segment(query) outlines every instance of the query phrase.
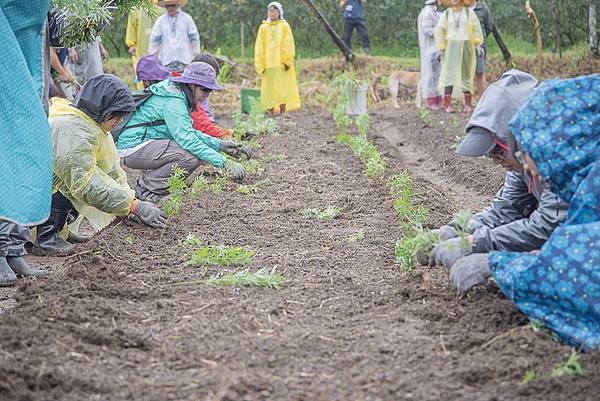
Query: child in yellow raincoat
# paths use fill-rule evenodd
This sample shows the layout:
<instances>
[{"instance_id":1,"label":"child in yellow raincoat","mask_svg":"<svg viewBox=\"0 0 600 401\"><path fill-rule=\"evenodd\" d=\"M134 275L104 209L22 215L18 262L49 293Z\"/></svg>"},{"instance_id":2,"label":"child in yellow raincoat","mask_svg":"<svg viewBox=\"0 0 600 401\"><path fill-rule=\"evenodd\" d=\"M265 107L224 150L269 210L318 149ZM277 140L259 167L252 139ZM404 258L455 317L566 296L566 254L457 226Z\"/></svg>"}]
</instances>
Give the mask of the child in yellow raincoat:
<instances>
[{"instance_id":1,"label":"child in yellow raincoat","mask_svg":"<svg viewBox=\"0 0 600 401\"><path fill-rule=\"evenodd\" d=\"M135 108L134 99L129 89L123 81L113 75L99 75L89 80L82 88L72 104L64 99L54 99L50 109L49 120L52 136L53 162L52 177L53 191L50 216L47 221L37 226L37 236L32 252L41 255L68 255L74 251L74 247L59 236L60 232L70 219L76 219L79 214L87 218L95 230L100 231L118 216L126 217L133 213L139 221L149 226L159 228L164 227L165 217L154 204L136 199L134 191L129 187L126 174L119 164L119 155L109 131L117 127Z\"/></svg>"},{"instance_id":2,"label":"child in yellow raincoat","mask_svg":"<svg viewBox=\"0 0 600 401\"><path fill-rule=\"evenodd\" d=\"M271 2L268 7L268 18L260 25L255 45L255 69L261 78L261 104L264 110L274 112L277 107L281 113L289 111L300 109L301 103L296 80L296 74L294 65L295 51L295 44L290 25L285 21L283 7L279 2Z\"/></svg>"},{"instance_id":3,"label":"child in yellow raincoat","mask_svg":"<svg viewBox=\"0 0 600 401\"><path fill-rule=\"evenodd\" d=\"M439 83L440 91L444 90L444 110L449 113L453 111L451 103L453 90L456 86L464 93L465 107L465 112L472 113L472 101L473 85L475 76L477 55L482 51L483 35L479 20L474 11L470 7L472 0L442 0L443 4L449 7L442 15L435 29L435 41L436 47L442 54L442 68Z\"/></svg>"}]
</instances>

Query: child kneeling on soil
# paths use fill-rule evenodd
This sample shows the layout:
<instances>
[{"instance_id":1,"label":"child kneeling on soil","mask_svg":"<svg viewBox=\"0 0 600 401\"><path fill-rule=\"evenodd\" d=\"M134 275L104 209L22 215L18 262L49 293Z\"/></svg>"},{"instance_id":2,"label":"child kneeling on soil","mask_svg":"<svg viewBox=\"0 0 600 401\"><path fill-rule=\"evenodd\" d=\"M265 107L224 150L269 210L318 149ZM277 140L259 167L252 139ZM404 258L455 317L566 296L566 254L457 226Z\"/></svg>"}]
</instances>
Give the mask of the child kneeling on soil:
<instances>
[{"instance_id":1,"label":"child kneeling on soil","mask_svg":"<svg viewBox=\"0 0 600 401\"><path fill-rule=\"evenodd\" d=\"M135 109L133 97L129 89L121 79L111 75L99 75L89 80L83 87L71 105L67 100L55 98L50 108L49 119L52 134L53 154L53 191L51 213L48 220L37 227L37 236L34 249L38 254L51 255L67 255L73 252L74 246L63 239L58 235L69 219L78 217L79 213L88 218L96 230L100 230L110 223L116 216L126 216L133 215L143 223L151 227L163 228L166 220L160 209L151 203L135 199L135 192L128 187L126 175L119 163L119 156L109 131L119 125L127 114L132 113Z\"/></svg>"},{"instance_id":2,"label":"child kneeling on soil","mask_svg":"<svg viewBox=\"0 0 600 401\"><path fill-rule=\"evenodd\" d=\"M134 186L138 198L156 202L167 194L167 181L175 164L189 175L203 162L225 171L237 180L242 180L246 172L240 164L223 157L219 152L223 152L234 157L240 157L241 145L230 141L224 141L207 135L194 129L190 114L197 104L203 101L212 90L223 90L217 83L214 69L206 63L194 62L187 66L181 76L172 76L148 89L154 94L139 106L118 138L117 145L123 164L129 168L145 170Z\"/></svg>"}]
</instances>

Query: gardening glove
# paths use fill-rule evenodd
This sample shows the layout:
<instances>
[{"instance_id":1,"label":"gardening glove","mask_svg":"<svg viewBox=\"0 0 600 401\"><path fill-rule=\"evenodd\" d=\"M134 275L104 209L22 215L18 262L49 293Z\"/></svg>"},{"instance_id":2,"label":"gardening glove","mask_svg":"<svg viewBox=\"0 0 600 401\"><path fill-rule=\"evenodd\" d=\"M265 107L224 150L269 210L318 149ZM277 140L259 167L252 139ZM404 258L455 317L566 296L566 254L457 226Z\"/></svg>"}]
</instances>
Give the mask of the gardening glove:
<instances>
[{"instance_id":1,"label":"gardening glove","mask_svg":"<svg viewBox=\"0 0 600 401\"><path fill-rule=\"evenodd\" d=\"M454 238L456 238L458 235L455 228L449 225L445 225L437 229L432 230L431 233L437 235L440 239L441 241L445 241Z\"/></svg>"},{"instance_id":2,"label":"gardening glove","mask_svg":"<svg viewBox=\"0 0 600 401\"><path fill-rule=\"evenodd\" d=\"M222 141L219 149L220 151L229 155L235 158L239 158L241 153L240 151L241 145L236 143L237 142L229 141Z\"/></svg>"},{"instance_id":3,"label":"gardening glove","mask_svg":"<svg viewBox=\"0 0 600 401\"><path fill-rule=\"evenodd\" d=\"M487 285L489 277L491 277L491 271L489 267L488 260L489 253L475 253L460 259L453 265L450 271L450 280L453 286L458 290L461 295L468 293L473 287L480 285Z\"/></svg>"},{"instance_id":4,"label":"gardening glove","mask_svg":"<svg viewBox=\"0 0 600 401\"><path fill-rule=\"evenodd\" d=\"M477 56L482 57L484 53L484 49L479 45L477 45L476 48L476 52Z\"/></svg>"},{"instance_id":5,"label":"gardening glove","mask_svg":"<svg viewBox=\"0 0 600 401\"><path fill-rule=\"evenodd\" d=\"M468 255L472 252L472 245L465 239L458 237L440 243L434 247L431 253L429 261L429 266L432 267L437 265L441 265L449 269L453 266L456 261L461 258Z\"/></svg>"},{"instance_id":6,"label":"gardening glove","mask_svg":"<svg viewBox=\"0 0 600 401\"><path fill-rule=\"evenodd\" d=\"M431 230L431 233L439 238L438 243L457 237L456 231L453 227L448 225L444 225L438 229ZM427 266L429 264L429 260L432 248L436 244L432 244L432 246L427 248L423 247L419 248L416 253L416 258L419 264L423 266Z\"/></svg>"},{"instance_id":7,"label":"gardening glove","mask_svg":"<svg viewBox=\"0 0 600 401\"><path fill-rule=\"evenodd\" d=\"M166 218L161 210L156 206L153 203L139 200L135 200L131 212L134 215L143 223L153 228L164 228L166 225Z\"/></svg>"},{"instance_id":8,"label":"gardening glove","mask_svg":"<svg viewBox=\"0 0 600 401\"><path fill-rule=\"evenodd\" d=\"M242 181L244 178L246 173L244 168L243 167L243 166L236 162L232 161L226 161L224 168L224 169L234 180L238 181Z\"/></svg>"},{"instance_id":9,"label":"gardening glove","mask_svg":"<svg viewBox=\"0 0 600 401\"><path fill-rule=\"evenodd\" d=\"M249 160L252 158L253 154L253 152L251 148L246 146L241 146L239 150L241 156L242 154L245 155L248 160Z\"/></svg>"},{"instance_id":10,"label":"gardening glove","mask_svg":"<svg viewBox=\"0 0 600 401\"><path fill-rule=\"evenodd\" d=\"M243 141L248 141L255 137L257 135L250 129L249 128L246 132L241 135L240 139Z\"/></svg>"}]
</instances>

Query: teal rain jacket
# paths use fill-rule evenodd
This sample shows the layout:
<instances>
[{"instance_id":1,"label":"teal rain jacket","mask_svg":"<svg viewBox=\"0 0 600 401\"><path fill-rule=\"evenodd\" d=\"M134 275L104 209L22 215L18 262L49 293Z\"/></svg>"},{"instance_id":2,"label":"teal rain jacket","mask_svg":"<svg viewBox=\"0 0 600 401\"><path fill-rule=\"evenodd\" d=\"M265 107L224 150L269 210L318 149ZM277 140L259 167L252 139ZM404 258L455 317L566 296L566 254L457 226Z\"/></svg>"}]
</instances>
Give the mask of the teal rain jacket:
<instances>
[{"instance_id":1,"label":"teal rain jacket","mask_svg":"<svg viewBox=\"0 0 600 401\"><path fill-rule=\"evenodd\" d=\"M524 313L532 320L541 323L570 345L587 349L600 349L600 161L599 157L600 141L600 74L572 79L545 81L511 121L511 128L516 139L535 162L541 175L560 198L569 204L567 219L552 234L538 254L510 252L490 252L489 262L493 276L501 290Z\"/></svg>"},{"instance_id":2,"label":"teal rain jacket","mask_svg":"<svg viewBox=\"0 0 600 401\"><path fill-rule=\"evenodd\" d=\"M150 87L154 95L144 102L136 111L128 122L128 126L160 120L164 120L166 124L152 127L143 127L126 129L118 136L117 149L123 150L135 147L147 140L162 140L167 139L176 141L180 146L200 159L218 168L222 168L224 164L223 156L219 152L221 140L208 136L193 128L189 110L185 95L174 83L167 79Z\"/></svg>"},{"instance_id":3,"label":"teal rain jacket","mask_svg":"<svg viewBox=\"0 0 600 401\"><path fill-rule=\"evenodd\" d=\"M46 220L50 212L52 178L50 130L45 111L42 105L42 79L44 75L43 44L43 29L49 5L49 0L0 0L0 76L0 108L2 115L0 122L0 169L2 176L0 180L0 219L25 224L38 224Z\"/></svg>"}]
</instances>

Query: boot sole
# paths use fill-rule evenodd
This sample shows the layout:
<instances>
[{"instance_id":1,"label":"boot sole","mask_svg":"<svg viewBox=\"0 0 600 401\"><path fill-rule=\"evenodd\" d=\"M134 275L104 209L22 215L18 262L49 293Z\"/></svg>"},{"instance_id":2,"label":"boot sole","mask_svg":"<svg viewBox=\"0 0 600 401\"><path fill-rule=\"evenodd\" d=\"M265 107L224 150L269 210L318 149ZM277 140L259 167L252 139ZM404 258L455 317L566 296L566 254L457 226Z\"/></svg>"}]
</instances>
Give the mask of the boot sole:
<instances>
[{"instance_id":1,"label":"boot sole","mask_svg":"<svg viewBox=\"0 0 600 401\"><path fill-rule=\"evenodd\" d=\"M64 257L72 255L75 253L75 248L71 251L60 252L52 251L47 251L34 246L34 247L31 248L30 253L33 255L38 256L59 257Z\"/></svg>"}]
</instances>

